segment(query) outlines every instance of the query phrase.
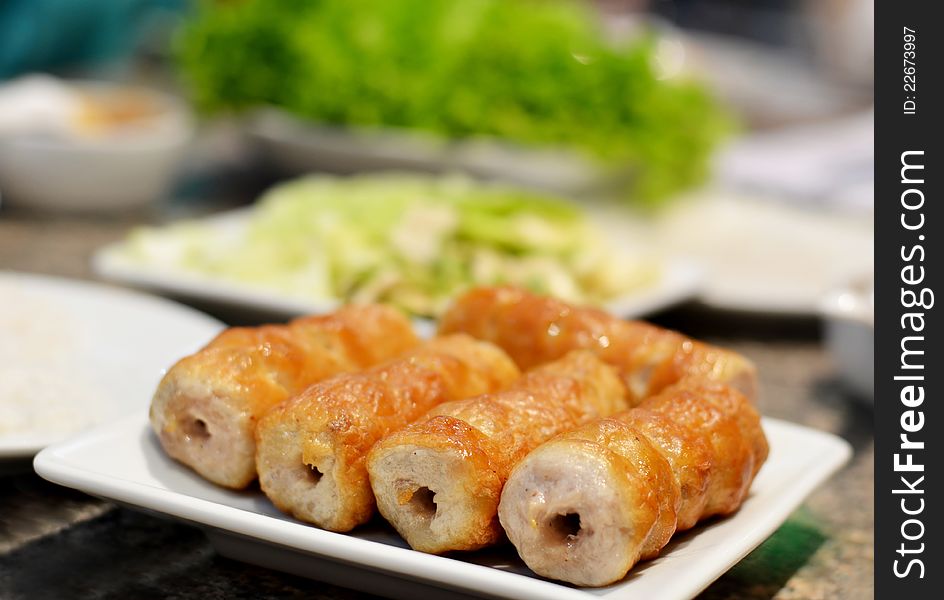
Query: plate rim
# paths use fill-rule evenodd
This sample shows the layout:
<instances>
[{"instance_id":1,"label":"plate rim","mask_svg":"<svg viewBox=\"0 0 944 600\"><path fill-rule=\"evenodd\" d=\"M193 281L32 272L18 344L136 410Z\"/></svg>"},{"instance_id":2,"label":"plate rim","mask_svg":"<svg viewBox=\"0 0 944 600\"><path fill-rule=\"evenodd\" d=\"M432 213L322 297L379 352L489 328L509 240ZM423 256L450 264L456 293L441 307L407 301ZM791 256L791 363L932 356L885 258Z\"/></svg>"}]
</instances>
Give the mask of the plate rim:
<instances>
[{"instance_id":1,"label":"plate rim","mask_svg":"<svg viewBox=\"0 0 944 600\"><path fill-rule=\"evenodd\" d=\"M125 255L129 242L127 237L104 245L93 251L89 262L93 273L106 281L131 286L164 295L178 295L191 300L204 301L261 312L286 318L334 310L344 303L342 299L310 299L298 298L249 284L236 282L175 268L166 268L136 263ZM658 281L606 303L604 308L627 318L639 318L690 300L698 299L704 288L706 272L694 260L668 256L655 259L661 264ZM183 219L215 227L243 227L252 213L252 207L240 207L190 219Z\"/></svg>"},{"instance_id":2,"label":"plate rim","mask_svg":"<svg viewBox=\"0 0 944 600\"><path fill-rule=\"evenodd\" d=\"M344 302L340 299L306 300L236 282L168 269L135 265L123 256L124 242L116 242L99 248L92 254L91 265L94 273L105 280L154 292L163 295L177 295L196 301L209 302L247 310L261 311L282 318L288 318L334 310ZM606 304L605 308L627 318L640 318L697 298L703 287L704 273L694 262L677 259L665 259L662 265L659 282Z\"/></svg>"},{"instance_id":3,"label":"plate rim","mask_svg":"<svg viewBox=\"0 0 944 600\"><path fill-rule=\"evenodd\" d=\"M123 287L95 281L68 277L0 268L0 284L9 282L15 284L26 282L27 287L40 286L44 290L48 288L61 288L80 289L88 293L101 296L102 301L130 302L149 310L161 310L165 314L170 314L191 320L195 324L199 322L209 328L221 329L226 326L223 322L190 306L165 298L144 293ZM14 433L0 434L0 461L31 459L45 447L68 439L76 433L20 432Z\"/></svg>"},{"instance_id":4,"label":"plate rim","mask_svg":"<svg viewBox=\"0 0 944 600\"><path fill-rule=\"evenodd\" d=\"M92 443L110 431L129 427L149 429L144 415L132 414L42 450L34 459L34 468L40 476L52 482L141 509L153 511L200 526L215 528L325 559L346 563L396 578L407 578L433 586L481 594L481 577L488 576L490 594L525 599L587 600L610 588L580 588L441 556L428 555L409 549L328 531L190 495L186 493L102 473L69 462L69 452ZM695 577L679 578L673 587L665 590L668 597L689 598L704 589L762 543L784 522L809 494L846 463L852 455L852 447L838 435L764 416L765 430L787 430L816 437L831 451L810 464L804 475L766 507L763 524L731 541L738 544L738 551L727 556L722 567L712 562L688 571L698 573ZM422 575L405 572L405 567L414 567L416 559L421 561Z\"/></svg>"}]
</instances>

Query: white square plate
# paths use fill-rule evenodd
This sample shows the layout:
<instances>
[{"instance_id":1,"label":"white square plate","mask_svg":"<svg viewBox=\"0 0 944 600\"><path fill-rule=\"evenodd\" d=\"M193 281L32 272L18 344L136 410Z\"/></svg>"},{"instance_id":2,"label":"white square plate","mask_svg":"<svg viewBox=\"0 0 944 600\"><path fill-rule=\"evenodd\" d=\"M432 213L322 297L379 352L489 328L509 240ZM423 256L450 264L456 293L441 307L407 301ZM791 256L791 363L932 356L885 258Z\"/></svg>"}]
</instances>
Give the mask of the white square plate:
<instances>
[{"instance_id":1,"label":"white square plate","mask_svg":"<svg viewBox=\"0 0 944 600\"><path fill-rule=\"evenodd\" d=\"M50 481L138 508L170 516L204 527L219 552L225 556L380 595L409 598L473 595L517 599L586 600L593 596L611 599L684 599L698 593L772 534L809 493L846 462L851 455L850 445L834 435L773 419L763 420L772 451L741 510L731 517L707 523L673 540L658 559L638 565L622 582L600 589L581 589L538 578L525 567L510 546L447 557L429 555L410 550L391 528L378 521L346 535L328 532L300 523L278 512L259 491L233 492L210 484L163 454L142 413L113 423L42 451L35 459L36 472Z\"/></svg>"},{"instance_id":2,"label":"white square plate","mask_svg":"<svg viewBox=\"0 0 944 600\"><path fill-rule=\"evenodd\" d=\"M100 248L92 255L91 267L97 275L107 280L155 292L225 307L247 309L259 315L283 319L335 310L343 301L337 298L318 299L295 296L259 285L228 280L174 266L161 266L140 261L133 256L130 243L126 239ZM625 318L638 318L689 300L697 295L703 281L702 272L693 263L681 259L659 260L659 276L653 281L608 302L604 308ZM242 236L252 214L251 209L236 209L201 218L201 224L234 237ZM628 261L638 260L638 256L614 235L614 242L618 250L625 253ZM431 329L429 321L421 320L426 322L425 329Z\"/></svg>"},{"instance_id":3,"label":"white square plate","mask_svg":"<svg viewBox=\"0 0 944 600\"><path fill-rule=\"evenodd\" d=\"M146 411L151 393L174 360L204 345L224 327L219 321L182 305L126 290L79 280L0 270L0 461L15 461L32 458L39 450L90 426Z\"/></svg>"}]
</instances>

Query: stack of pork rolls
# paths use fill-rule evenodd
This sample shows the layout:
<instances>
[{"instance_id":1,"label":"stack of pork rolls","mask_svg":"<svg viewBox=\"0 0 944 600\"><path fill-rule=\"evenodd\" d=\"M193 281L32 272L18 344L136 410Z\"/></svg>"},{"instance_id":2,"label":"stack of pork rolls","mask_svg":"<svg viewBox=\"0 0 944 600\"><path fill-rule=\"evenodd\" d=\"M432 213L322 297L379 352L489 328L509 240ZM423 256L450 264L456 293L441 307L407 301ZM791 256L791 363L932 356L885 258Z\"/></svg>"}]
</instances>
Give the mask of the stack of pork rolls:
<instances>
[{"instance_id":1,"label":"stack of pork rolls","mask_svg":"<svg viewBox=\"0 0 944 600\"><path fill-rule=\"evenodd\" d=\"M527 565L540 575L587 587L619 581L637 561L656 556L674 534L710 516L731 514L740 507L769 450L753 401L757 376L750 362L738 355L641 322L625 321L598 310L573 306L513 288L478 288L457 299L441 321L439 335L423 343L416 340L407 320L390 309L373 306L350 307L325 317L302 319L283 326L230 330L171 369L155 395L151 412L153 425L168 453L210 480L231 487L243 487L258 475L261 488L277 507L299 519L333 531L347 531L369 520L377 509L414 549L432 553L475 550L510 539Z\"/></svg>"},{"instance_id":2,"label":"stack of pork rolls","mask_svg":"<svg viewBox=\"0 0 944 600\"><path fill-rule=\"evenodd\" d=\"M431 339L401 358L362 372L339 376L311 386L301 394L270 411L260 422L257 432L258 448L256 461L262 489L278 508L300 519L334 531L346 531L369 520L375 507L365 462L367 454L377 441L403 427L443 402L499 390L514 381L520 374L514 363L497 347L462 334Z\"/></svg>"},{"instance_id":3,"label":"stack of pork rolls","mask_svg":"<svg viewBox=\"0 0 944 600\"><path fill-rule=\"evenodd\" d=\"M440 333L464 332L500 345L523 368L534 367L504 392L443 404L410 426L378 443L369 454L368 468L380 511L415 549L433 553L476 549L499 541L504 531L530 569L543 576L585 586L601 586L620 580L638 560L655 557L675 532L691 528L701 519L738 510L769 451L758 415L747 395L756 393L755 369L744 357L641 322L623 321L601 311L577 307L512 288L480 288L458 299L442 319Z\"/></svg>"},{"instance_id":4,"label":"stack of pork rolls","mask_svg":"<svg viewBox=\"0 0 944 600\"><path fill-rule=\"evenodd\" d=\"M231 328L224 331L201 350L180 360L170 368L158 386L150 407L150 421L166 453L216 484L237 489L244 488L256 479L256 424L267 411L316 382L344 372L359 370L400 355L417 344L418 340L408 319L393 308L376 305L347 306L329 315L304 317L283 325Z\"/></svg>"},{"instance_id":5,"label":"stack of pork rolls","mask_svg":"<svg viewBox=\"0 0 944 600\"><path fill-rule=\"evenodd\" d=\"M505 391L442 404L405 429L386 438L374 447L368 459L368 469L381 513L415 549L437 553L452 550L473 550L495 543L502 538L497 513L502 489L513 467L531 450L554 435L626 408L625 390L613 369L588 352L579 350L530 371Z\"/></svg>"},{"instance_id":6,"label":"stack of pork rolls","mask_svg":"<svg viewBox=\"0 0 944 600\"><path fill-rule=\"evenodd\" d=\"M680 334L640 321L626 321L600 310L573 306L551 298L535 295L519 288L505 287L484 287L472 290L456 300L443 317L440 328L441 333L463 332L500 346L524 369L556 359L575 349L587 349L618 369L626 385L630 401L634 405L683 378L699 377L728 384L753 401L757 391L756 370L750 361L736 353L696 341Z\"/></svg>"},{"instance_id":7,"label":"stack of pork rolls","mask_svg":"<svg viewBox=\"0 0 944 600\"><path fill-rule=\"evenodd\" d=\"M756 474L767 457L768 447L757 412L742 394L727 385L702 380L685 380L644 401L641 406L564 433L541 445L516 466L503 490L498 512L505 531L527 565L539 575L583 586L602 586L621 580L638 560L654 558L674 534L709 516L730 514L740 507Z\"/></svg>"}]
</instances>

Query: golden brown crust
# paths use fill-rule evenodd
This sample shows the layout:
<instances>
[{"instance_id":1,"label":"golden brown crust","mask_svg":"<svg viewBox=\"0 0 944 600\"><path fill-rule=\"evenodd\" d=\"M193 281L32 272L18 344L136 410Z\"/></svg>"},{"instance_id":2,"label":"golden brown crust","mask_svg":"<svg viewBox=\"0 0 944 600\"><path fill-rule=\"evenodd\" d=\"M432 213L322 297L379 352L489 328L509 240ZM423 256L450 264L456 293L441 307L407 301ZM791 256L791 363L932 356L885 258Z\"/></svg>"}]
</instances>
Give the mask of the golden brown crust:
<instances>
[{"instance_id":1,"label":"golden brown crust","mask_svg":"<svg viewBox=\"0 0 944 600\"><path fill-rule=\"evenodd\" d=\"M660 451L669 463L680 489L680 502L677 517L676 530L681 531L689 529L695 525L701 517L706 504L711 463L711 450L705 438L697 432L676 423L665 416L644 407L639 407L612 417L634 427L644 434Z\"/></svg>"},{"instance_id":2,"label":"golden brown crust","mask_svg":"<svg viewBox=\"0 0 944 600\"><path fill-rule=\"evenodd\" d=\"M460 534L462 542L446 544L421 543L409 531L397 526L398 521L392 513L393 507L401 507L411 500L418 486L414 484L399 487L392 492L395 496L385 503L378 502L382 514L415 549L431 553L440 553L452 550L475 550L495 543L504 536L495 514L507 473L503 476L504 467L503 452L493 440L463 420L447 415L435 415L424 419L415 427L409 427L385 438L374 447L367 460L372 482L378 478L372 473L382 469L382 459L398 448L419 449L435 452L445 451L448 456L459 456L465 468L461 473L450 471L447 475L459 489L457 493L464 502L472 505L470 510L464 512L465 523ZM375 486L374 493L383 493ZM387 504L391 505L391 510L384 510Z\"/></svg>"},{"instance_id":3,"label":"golden brown crust","mask_svg":"<svg viewBox=\"0 0 944 600\"><path fill-rule=\"evenodd\" d=\"M463 488L465 496L460 507L443 505L439 510L455 512L446 518L462 523L451 525L448 534L417 536L410 529L415 526L429 528L429 524L405 525L392 514L408 501L408 497L380 504L381 511L414 547L426 552L440 553L451 550L472 550L497 542L501 537L501 529L497 522L497 509L502 487L514 465L537 445L551 437L595 418L612 414L627 407L625 389L613 369L587 351L574 351L559 360L533 370L526 374L508 390L441 404L411 425L379 442L370 454L369 467L375 492L379 494L378 481L396 479L383 472L383 458L403 449L450 450L452 456L459 454L466 463L463 475L456 475L450 486ZM411 488L430 487L430 482L417 480ZM450 495L440 488L440 498ZM387 490L388 494L404 493Z\"/></svg>"},{"instance_id":4,"label":"golden brown crust","mask_svg":"<svg viewBox=\"0 0 944 600\"><path fill-rule=\"evenodd\" d=\"M347 306L332 314L299 318L288 324L230 328L222 332L203 349L178 361L168 372L159 385L151 404L151 422L168 454L186 464L211 481L228 487L243 488L255 478L253 430L255 423L267 410L313 383L341 372L358 370L403 353L418 342L409 320L392 308L376 305ZM192 413L200 413L199 422L222 439L226 435L233 449L230 460L223 451L206 452L209 438L199 443L182 433L196 417ZM212 413L222 422L208 422ZM212 410L203 405L213 403Z\"/></svg>"},{"instance_id":5,"label":"golden brown crust","mask_svg":"<svg viewBox=\"0 0 944 600\"><path fill-rule=\"evenodd\" d=\"M257 418L275 404L300 391L309 385L339 373L363 369L401 354L417 344L418 340L409 321L398 311L382 305L348 305L333 313L300 317L284 325L264 325L257 327L237 327L224 330L202 350L184 360L214 362L217 351L224 355L229 371L248 392L243 398L244 406ZM260 385L270 392L257 394L255 390ZM268 384L274 384L282 389L278 393Z\"/></svg>"},{"instance_id":6,"label":"golden brown crust","mask_svg":"<svg viewBox=\"0 0 944 600\"><path fill-rule=\"evenodd\" d=\"M559 358L571 350L580 348L592 350L605 361L619 368L635 404L685 377L698 376L729 383L753 399L756 393L756 374L753 364L738 354L692 340L680 334L638 321L624 321L597 309L572 306L552 298L534 295L521 289L507 287L491 288L475 288L456 300L443 317L440 330L444 333L464 332L500 345L523 369Z\"/></svg>"},{"instance_id":7,"label":"golden brown crust","mask_svg":"<svg viewBox=\"0 0 944 600\"><path fill-rule=\"evenodd\" d=\"M767 457L768 449L766 438L761 427L759 414L741 393L727 386L704 380L684 380L645 402L642 407L668 418L687 430L698 433L708 442L711 454L711 466L705 504L701 517L730 514L738 509L746 496L754 477Z\"/></svg>"},{"instance_id":8,"label":"golden brown crust","mask_svg":"<svg viewBox=\"0 0 944 600\"><path fill-rule=\"evenodd\" d=\"M621 419L609 417L601 419L556 437L551 443L572 440L583 440L589 443L585 447L587 453L596 455L612 465L614 471L623 474L621 478L613 482L618 486L631 486L636 492L645 490L644 494L628 494L625 496L645 499L631 509L634 523L644 523L638 530L646 533L639 546L639 560L655 557L668 542L676 529L676 517L680 499L680 491L670 464L659 449L642 431Z\"/></svg>"},{"instance_id":9,"label":"golden brown crust","mask_svg":"<svg viewBox=\"0 0 944 600\"><path fill-rule=\"evenodd\" d=\"M732 513L739 508L769 451L758 413L744 395L726 385L703 379L684 379L645 401L642 405L559 436L535 449L515 468L502 493L499 515L508 535L527 564L541 575L582 585L604 585L620 580L637 560L655 557L676 530L691 526L700 519ZM579 524L565 539L551 534L559 514L579 515ZM576 439L586 441L584 446L567 446Z\"/></svg>"},{"instance_id":10,"label":"golden brown crust","mask_svg":"<svg viewBox=\"0 0 944 600\"><path fill-rule=\"evenodd\" d=\"M377 440L401 428L436 405L449 400L498 390L517 378L519 373L513 362L498 348L459 334L427 341L403 358L357 373L344 374L312 386L267 414L257 428L257 462L262 489L281 510L335 531L346 531L368 520L373 511L374 501L365 464L367 453ZM282 446L285 439L293 436L300 445L300 466L308 465L318 466L329 460L332 465L333 484L337 487L337 507L328 517L320 517L299 506L300 500L278 487L280 460L289 450Z\"/></svg>"},{"instance_id":11,"label":"golden brown crust","mask_svg":"<svg viewBox=\"0 0 944 600\"><path fill-rule=\"evenodd\" d=\"M590 420L615 413L627 407L625 389L611 368L586 351L575 351L558 360L529 371L514 384L512 388L498 393L446 403L435 408L427 414L429 418L444 415L463 421L480 431L494 444L496 450L490 454L493 466L506 476L512 466L538 444L553 436ZM423 428L422 418L412 428Z\"/></svg>"}]
</instances>

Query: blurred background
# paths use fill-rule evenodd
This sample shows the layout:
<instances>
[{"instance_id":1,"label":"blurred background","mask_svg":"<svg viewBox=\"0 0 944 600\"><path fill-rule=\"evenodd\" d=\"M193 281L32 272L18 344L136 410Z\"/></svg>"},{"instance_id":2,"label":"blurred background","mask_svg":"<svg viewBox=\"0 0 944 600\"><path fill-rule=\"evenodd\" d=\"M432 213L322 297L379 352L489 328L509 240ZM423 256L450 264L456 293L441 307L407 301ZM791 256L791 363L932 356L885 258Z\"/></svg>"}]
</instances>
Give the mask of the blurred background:
<instances>
[{"instance_id":1,"label":"blurred background","mask_svg":"<svg viewBox=\"0 0 944 600\"><path fill-rule=\"evenodd\" d=\"M0 186L8 205L80 208L131 206L188 196L231 195L233 186L249 201L279 178L311 172L360 172L385 169L459 172L540 188L578 199L606 197L667 224L655 241L712 263L734 261L707 287L707 295L738 293L735 269L751 270L743 253L717 248L716 229L727 231L726 248L757 245L750 260L763 262L762 283L806 303L828 283L868 273L866 248L856 245L842 225L871 216L871 3L855 0L749 2L732 0L545 2L543 11L529 14L516 2L412 2L372 3L194 2L182 0L10 0L0 10L0 137ZM148 147L147 166L123 156L123 173L108 175L109 150L123 154L120 144ZM763 274L782 269L811 279L782 286ZM800 256L779 256L773 242L795 241L797 234L810 243L791 249ZM46 159L68 161L54 183L42 176ZM709 209L686 197L706 191L723 198ZM818 226L831 218L841 230L837 238ZM725 220L733 209L744 222L738 227ZM102 88L103 80L136 87ZM95 149L73 147L94 138ZM821 223L810 223L807 211L815 211Z\"/></svg>"},{"instance_id":2,"label":"blurred background","mask_svg":"<svg viewBox=\"0 0 944 600\"><path fill-rule=\"evenodd\" d=\"M0 219L20 209L39 216L90 213L93 219L119 214L131 226L123 244L85 251L97 276L198 299L208 296L285 315L324 308L340 300L385 300L423 316L435 316L454 293L475 283L516 283L579 302L603 303L635 316L695 298L704 306L759 315L848 317L857 322L869 312L872 258L872 2L857 0L611 0L341 1L9 0L0 7ZM238 226L188 219L253 205ZM854 386L868 396L866 374Z\"/></svg>"},{"instance_id":3,"label":"blurred background","mask_svg":"<svg viewBox=\"0 0 944 600\"><path fill-rule=\"evenodd\" d=\"M873 2L864 0L59 0L4 0L0 2L0 268L106 281L141 288L193 304L230 323L247 323L324 310L346 300L386 300L422 318L435 317L455 293L477 283L512 283L656 322L732 346L761 366L763 412L842 434L857 448L855 463L769 542L707 592L715 597L864 597L871 586L871 427L873 314ZM211 574L223 588L249 584L218 565ZM303 583L266 580L262 595ZM201 542L175 534L174 540L196 546Z\"/></svg>"}]
</instances>

